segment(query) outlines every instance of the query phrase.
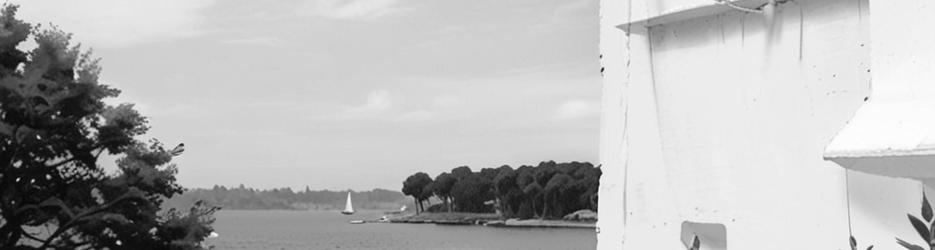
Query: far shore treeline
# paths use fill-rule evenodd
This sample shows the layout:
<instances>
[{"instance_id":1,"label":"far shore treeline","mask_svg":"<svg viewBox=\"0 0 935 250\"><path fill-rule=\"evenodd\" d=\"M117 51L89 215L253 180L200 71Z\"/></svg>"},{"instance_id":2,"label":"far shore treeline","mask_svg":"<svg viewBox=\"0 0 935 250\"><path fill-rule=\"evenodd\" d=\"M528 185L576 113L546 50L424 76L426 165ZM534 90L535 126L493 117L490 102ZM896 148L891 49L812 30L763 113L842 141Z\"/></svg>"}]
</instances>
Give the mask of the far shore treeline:
<instances>
[{"instance_id":1,"label":"far shore treeline","mask_svg":"<svg viewBox=\"0 0 935 250\"><path fill-rule=\"evenodd\" d=\"M504 218L560 218L565 215L583 209L597 211L597 199L598 183L601 173L600 167L587 162L577 162L557 163L553 161L545 161L536 166L521 166L515 169L507 165L496 168L484 168L477 172L472 171L469 166L461 166L439 174L434 179L424 172L418 172L409 176L403 183L402 193L412 197L417 211L442 212L465 212L484 213L499 212ZM426 208L425 203L434 197L443 203Z\"/></svg>"},{"instance_id":2,"label":"far shore treeline","mask_svg":"<svg viewBox=\"0 0 935 250\"><path fill-rule=\"evenodd\" d=\"M217 185L210 189L198 188L191 189L182 194L167 201L167 207L185 207L199 200L203 200L209 204L221 207L226 210L267 210L271 209L288 210L339 210L344 208L346 200L347 192L352 193L354 209L377 210L398 210L402 204L408 203L405 196L397 191L382 189L374 189L370 191L355 192L350 191L311 190L307 187L300 191L294 191L290 188L277 188L266 190L262 190L240 186L230 188Z\"/></svg>"}]
</instances>

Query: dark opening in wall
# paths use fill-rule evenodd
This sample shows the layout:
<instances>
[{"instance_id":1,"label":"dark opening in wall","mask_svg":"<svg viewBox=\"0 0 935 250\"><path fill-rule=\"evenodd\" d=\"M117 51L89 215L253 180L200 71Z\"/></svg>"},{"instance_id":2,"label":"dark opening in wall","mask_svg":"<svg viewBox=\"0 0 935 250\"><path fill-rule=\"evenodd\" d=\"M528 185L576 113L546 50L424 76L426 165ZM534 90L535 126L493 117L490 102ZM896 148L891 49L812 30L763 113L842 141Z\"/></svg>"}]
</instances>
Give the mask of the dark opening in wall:
<instances>
[{"instance_id":1,"label":"dark opening in wall","mask_svg":"<svg viewBox=\"0 0 935 250\"><path fill-rule=\"evenodd\" d=\"M697 236L700 242L700 249L705 250L727 250L726 232L726 228L723 224L713 223L703 223L687 221L683 221L681 228L681 242L687 247L691 245L694 236Z\"/></svg>"}]
</instances>

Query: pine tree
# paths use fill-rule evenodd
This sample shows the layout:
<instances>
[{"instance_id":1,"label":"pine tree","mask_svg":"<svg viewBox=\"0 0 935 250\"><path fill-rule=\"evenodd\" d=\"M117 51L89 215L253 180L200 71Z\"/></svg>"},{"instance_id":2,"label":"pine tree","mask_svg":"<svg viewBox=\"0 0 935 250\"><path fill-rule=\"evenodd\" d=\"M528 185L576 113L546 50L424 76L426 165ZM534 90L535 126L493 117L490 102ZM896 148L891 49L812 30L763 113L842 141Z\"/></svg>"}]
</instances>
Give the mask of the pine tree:
<instances>
[{"instance_id":1,"label":"pine tree","mask_svg":"<svg viewBox=\"0 0 935 250\"><path fill-rule=\"evenodd\" d=\"M204 238L212 232L213 213L218 209L199 202L186 213L173 210L161 212L162 200L184 192L176 182L177 167L170 162L174 156L157 141L143 142L135 139L148 131L147 120L134 109L132 104L106 105L102 100L118 96L120 91L99 82L100 67L96 58L69 43L71 35L56 28L41 29L16 18L17 5L3 5L0 14L0 249L201 249ZM106 153L120 155L117 173L107 173L97 164L99 155ZM36 48L27 53L16 48L30 37L36 42Z\"/></svg>"}]
</instances>

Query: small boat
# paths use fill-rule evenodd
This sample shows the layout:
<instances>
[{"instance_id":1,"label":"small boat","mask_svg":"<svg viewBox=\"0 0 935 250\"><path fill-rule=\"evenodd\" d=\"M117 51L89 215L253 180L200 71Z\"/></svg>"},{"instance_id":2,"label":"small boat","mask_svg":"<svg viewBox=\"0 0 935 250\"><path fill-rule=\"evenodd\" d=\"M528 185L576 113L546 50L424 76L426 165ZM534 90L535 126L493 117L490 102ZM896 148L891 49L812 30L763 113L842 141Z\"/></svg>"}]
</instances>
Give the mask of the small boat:
<instances>
[{"instance_id":1,"label":"small boat","mask_svg":"<svg viewBox=\"0 0 935 250\"><path fill-rule=\"evenodd\" d=\"M348 222L351 224L362 224L366 222L362 220L361 220L352 220Z\"/></svg>"},{"instance_id":2,"label":"small boat","mask_svg":"<svg viewBox=\"0 0 935 250\"><path fill-rule=\"evenodd\" d=\"M342 211L341 212L342 214L349 215L354 214L355 212L352 205L351 197L351 193L349 191L347 195L346 205L345 209Z\"/></svg>"}]
</instances>

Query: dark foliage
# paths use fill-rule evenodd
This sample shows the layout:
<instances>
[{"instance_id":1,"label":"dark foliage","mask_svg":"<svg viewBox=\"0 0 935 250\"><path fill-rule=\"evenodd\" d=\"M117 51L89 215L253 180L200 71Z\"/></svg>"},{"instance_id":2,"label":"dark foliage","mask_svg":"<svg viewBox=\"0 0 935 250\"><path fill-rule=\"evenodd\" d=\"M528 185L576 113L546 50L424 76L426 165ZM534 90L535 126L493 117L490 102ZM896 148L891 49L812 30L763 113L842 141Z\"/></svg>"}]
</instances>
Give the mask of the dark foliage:
<instances>
[{"instance_id":1,"label":"dark foliage","mask_svg":"<svg viewBox=\"0 0 935 250\"><path fill-rule=\"evenodd\" d=\"M177 167L170 163L173 156L156 139L145 143L134 139L148 131L147 119L134 110L132 104L105 105L103 99L117 96L121 92L98 82L101 69L96 58L69 43L71 35L57 29L40 29L15 18L18 6L4 5L0 14L0 249L200 249L204 238L211 232L212 215L218 208L199 203L184 213L174 209L161 214L162 200L184 192L176 182ZM99 155L106 153L120 155L117 173L106 173L97 163ZM38 47L28 52L21 51L16 47L32 36ZM48 233L37 233L46 228Z\"/></svg>"},{"instance_id":2,"label":"dark foliage","mask_svg":"<svg viewBox=\"0 0 935 250\"><path fill-rule=\"evenodd\" d=\"M424 211L424 206L423 202L429 199L432 195L431 189L432 179L427 174L422 172L418 172L408 177L403 183L403 187L402 191L404 195L412 196L418 212Z\"/></svg>"},{"instance_id":3,"label":"dark foliage","mask_svg":"<svg viewBox=\"0 0 935 250\"><path fill-rule=\"evenodd\" d=\"M451 191L451 195L453 200L452 205L462 212L493 212L493 207L489 205L485 204L485 202L493 199L492 186L492 182L479 174L471 174L457 181Z\"/></svg>"},{"instance_id":4,"label":"dark foliage","mask_svg":"<svg viewBox=\"0 0 935 250\"><path fill-rule=\"evenodd\" d=\"M856 239L852 236L849 237L849 242L851 250L858 250L858 245ZM870 245L870 246L865 249L867 250L872 250L874 246L872 245Z\"/></svg>"},{"instance_id":5,"label":"dark foliage","mask_svg":"<svg viewBox=\"0 0 935 250\"><path fill-rule=\"evenodd\" d=\"M452 169L450 173L440 173L431 185L434 195L447 204L450 200L451 210L461 212L492 212L498 209L506 218L558 218L572 212L583 209L597 210L597 199L598 183L601 173L600 168L585 162L556 163L552 161L545 161L536 166L522 166L516 169L506 165L496 168L486 168L474 173L467 165Z\"/></svg>"},{"instance_id":6,"label":"dark foliage","mask_svg":"<svg viewBox=\"0 0 935 250\"><path fill-rule=\"evenodd\" d=\"M897 237L897 243L907 249L914 250L922 250L926 249L935 250L935 222L932 215L933 213L932 208L927 199L925 193L923 193L921 212L923 219L920 219L910 214L907 214L908 219L913 227L926 244L922 245L928 247L924 247L909 243Z\"/></svg>"},{"instance_id":7,"label":"dark foliage","mask_svg":"<svg viewBox=\"0 0 935 250\"><path fill-rule=\"evenodd\" d=\"M457 181L453 174L446 173L440 173L435 179L432 185L432 189L435 196L441 199L448 212L452 212L452 207L450 202L451 198L451 191Z\"/></svg>"}]
</instances>

